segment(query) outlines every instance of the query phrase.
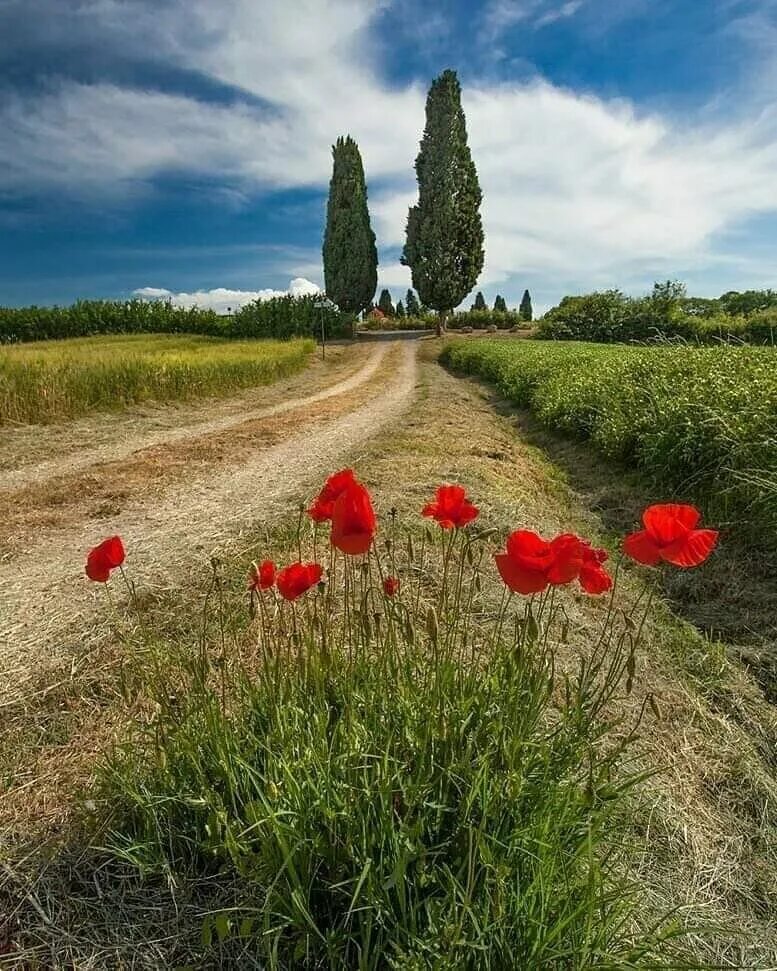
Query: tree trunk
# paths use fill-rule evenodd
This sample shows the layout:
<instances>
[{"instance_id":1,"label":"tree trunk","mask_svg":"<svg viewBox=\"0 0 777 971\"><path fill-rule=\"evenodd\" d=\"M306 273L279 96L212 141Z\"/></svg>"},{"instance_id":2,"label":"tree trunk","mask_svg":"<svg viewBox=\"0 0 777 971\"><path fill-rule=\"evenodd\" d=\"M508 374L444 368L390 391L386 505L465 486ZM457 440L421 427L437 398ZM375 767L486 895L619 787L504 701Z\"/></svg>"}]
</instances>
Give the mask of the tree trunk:
<instances>
[{"instance_id":1,"label":"tree trunk","mask_svg":"<svg viewBox=\"0 0 777 971\"><path fill-rule=\"evenodd\" d=\"M446 327L447 315L447 311L439 311L436 323L436 337L441 337L445 331Z\"/></svg>"}]
</instances>

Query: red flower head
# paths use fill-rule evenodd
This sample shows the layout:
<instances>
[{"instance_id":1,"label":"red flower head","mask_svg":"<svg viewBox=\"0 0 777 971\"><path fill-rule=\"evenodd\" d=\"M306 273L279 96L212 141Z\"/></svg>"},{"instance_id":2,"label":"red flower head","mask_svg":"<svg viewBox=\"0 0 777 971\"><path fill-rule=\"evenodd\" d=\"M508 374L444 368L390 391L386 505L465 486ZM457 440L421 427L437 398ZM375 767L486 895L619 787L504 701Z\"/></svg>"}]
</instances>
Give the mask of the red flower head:
<instances>
[{"instance_id":1,"label":"red flower head","mask_svg":"<svg viewBox=\"0 0 777 971\"><path fill-rule=\"evenodd\" d=\"M258 591L270 589L275 584L276 570L274 562L270 560L265 560L258 566L254 563L251 568L248 579L248 589L252 591Z\"/></svg>"},{"instance_id":2,"label":"red flower head","mask_svg":"<svg viewBox=\"0 0 777 971\"><path fill-rule=\"evenodd\" d=\"M717 530L696 528L701 514L694 506L677 504L661 504L648 507L644 512L642 518L645 529L631 534L624 539L625 553L640 564L655 566L662 560L679 567L686 568L697 566L706 560L716 545L719 534Z\"/></svg>"},{"instance_id":3,"label":"red flower head","mask_svg":"<svg viewBox=\"0 0 777 971\"><path fill-rule=\"evenodd\" d=\"M355 482L354 470L348 468L333 474L329 477L321 491L308 510L308 514L316 522L331 520L335 501L346 488Z\"/></svg>"},{"instance_id":4,"label":"red flower head","mask_svg":"<svg viewBox=\"0 0 777 971\"><path fill-rule=\"evenodd\" d=\"M579 576L583 565L584 545L579 538L571 534L561 534L549 543L533 531L517 530L508 537L505 553L496 555L495 560L502 579L512 591L523 594L541 593L550 585L562 585L570 582Z\"/></svg>"},{"instance_id":5,"label":"red flower head","mask_svg":"<svg viewBox=\"0 0 777 971\"><path fill-rule=\"evenodd\" d=\"M86 574L90 580L97 582L107 582L113 569L120 567L123 563L125 558L125 552L122 540L118 535L106 539L88 553L86 565Z\"/></svg>"},{"instance_id":6,"label":"red flower head","mask_svg":"<svg viewBox=\"0 0 777 971\"><path fill-rule=\"evenodd\" d=\"M400 586L400 582L398 578L391 576L387 576L383 582L383 589L386 596L390 598L393 598L399 590Z\"/></svg>"},{"instance_id":7,"label":"red flower head","mask_svg":"<svg viewBox=\"0 0 777 971\"><path fill-rule=\"evenodd\" d=\"M280 570L277 574L276 581L277 588L284 600L293 601L306 592L320 581L323 574L323 569L319 564L313 563L304 564L300 562L296 562Z\"/></svg>"},{"instance_id":8,"label":"red flower head","mask_svg":"<svg viewBox=\"0 0 777 971\"><path fill-rule=\"evenodd\" d=\"M438 487L435 493L435 499L423 508L422 515L426 517L434 518L442 528L447 529L464 527L479 516L479 509L471 503L467 497L466 491L461 485L443 485Z\"/></svg>"},{"instance_id":9,"label":"red flower head","mask_svg":"<svg viewBox=\"0 0 777 971\"><path fill-rule=\"evenodd\" d=\"M593 595L600 595L611 589L613 585L613 580L602 565L608 558L607 552L603 549L594 549L588 543L584 543L583 559L579 577L580 584L584 591Z\"/></svg>"},{"instance_id":10,"label":"red flower head","mask_svg":"<svg viewBox=\"0 0 777 971\"><path fill-rule=\"evenodd\" d=\"M377 527L376 519L369 492L361 483L354 480L343 489L335 501L332 513L331 544L345 554L355 555L366 553L370 549Z\"/></svg>"}]
</instances>

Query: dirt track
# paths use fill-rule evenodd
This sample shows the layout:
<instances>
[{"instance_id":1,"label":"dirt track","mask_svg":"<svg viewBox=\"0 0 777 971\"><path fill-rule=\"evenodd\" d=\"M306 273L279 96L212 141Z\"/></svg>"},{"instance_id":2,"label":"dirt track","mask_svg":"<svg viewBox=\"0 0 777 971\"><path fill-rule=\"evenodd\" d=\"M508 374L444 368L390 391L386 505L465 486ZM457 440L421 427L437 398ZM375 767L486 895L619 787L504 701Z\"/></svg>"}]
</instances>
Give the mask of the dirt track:
<instances>
[{"instance_id":1,"label":"dirt track","mask_svg":"<svg viewBox=\"0 0 777 971\"><path fill-rule=\"evenodd\" d=\"M128 565L143 578L144 586L166 587L187 563L204 558L228 539L238 540L242 529L279 518L325 474L353 459L360 446L402 414L411 402L415 385L415 342L377 343L362 366L337 383L304 398L293 396L253 413L226 413L208 421L175 428L165 437L162 433L123 441L64 459L67 472L89 476L91 462L101 464L133 453L138 461L137 447L155 448L185 440L196 445L197 440L221 432L214 464L168 483L160 495L130 496L119 511L97 519L86 508L81 519L71 517L67 527L42 528L25 537L24 549L0 565L0 705L6 692L13 698L34 674L61 661L76 634L83 643L99 637L103 632L90 621L96 597L104 593L83 579L84 551L107 534L121 533L129 552ZM63 464L44 463L4 474L7 501L13 499L13 485L45 482L47 475L61 476ZM281 436L268 445L257 433L255 448L247 449L245 426L257 427L285 412L291 413ZM242 435L241 447L235 454L224 448L224 436Z\"/></svg>"}]
</instances>

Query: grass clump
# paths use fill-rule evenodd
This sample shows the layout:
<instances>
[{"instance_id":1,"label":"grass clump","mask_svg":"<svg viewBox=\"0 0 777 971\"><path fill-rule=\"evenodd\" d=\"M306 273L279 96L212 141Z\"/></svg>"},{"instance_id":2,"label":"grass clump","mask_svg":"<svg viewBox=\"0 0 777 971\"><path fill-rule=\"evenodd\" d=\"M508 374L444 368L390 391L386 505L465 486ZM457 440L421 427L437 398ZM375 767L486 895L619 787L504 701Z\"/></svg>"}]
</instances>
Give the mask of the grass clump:
<instances>
[{"instance_id":1,"label":"grass clump","mask_svg":"<svg viewBox=\"0 0 777 971\"><path fill-rule=\"evenodd\" d=\"M704 348L659 346L645 347L576 343L502 342L452 343L443 352L443 362L456 370L477 375L493 383L513 404L531 409L545 426L591 442L605 455L647 472L656 484L682 498L696 499L720 524L745 526L768 542L777 532L777 357L771 348L724 347Z\"/></svg>"},{"instance_id":2,"label":"grass clump","mask_svg":"<svg viewBox=\"0 0 777 971\"><path fill-rule=\"evenodd\" d=\"M506 595L497 603L482 580L490 565L491 533L464 529L415 537L393 535L361 557L331 553L325 581L289 603L274 590L252 592L253 622L248 631L236 633L207 611L202 637L176 671L160 667L153 713L103 768L99 802L111 808L107 846L113 856L138 868L149 879L207 883L221 891L201 926L198 956L227 955L231 945L268 968L622 968L669 965L674 928L638 912L637 888L625 880L624 810L628 793L642 777L629 761L636 726L621 724L612 713L615 700L630 690L639 622L603 608L601 633L568 672L556 668L555 646L569 636L570 621L551 589L528 600ZM399 589L384 586L388 573L400 579ZM212 589L218 605L221 583L216 572Z\"/></svg>"},{"instance_id":3,"label":"grass clump","mask_svg":"<svg viewBox=\"0 0 777 971\"><path fill-rule=\"evenodd\" d=\"M228 393L241 388L265 384L300 370L305 366L314 347L312 340L280 341L233 341L197 336L143 335L93 337L54 342L11 345L0 348L0 423L48 423L73 418L95 411L115 411L140 402L180 400Z\"/></svg>"}]
</instances>

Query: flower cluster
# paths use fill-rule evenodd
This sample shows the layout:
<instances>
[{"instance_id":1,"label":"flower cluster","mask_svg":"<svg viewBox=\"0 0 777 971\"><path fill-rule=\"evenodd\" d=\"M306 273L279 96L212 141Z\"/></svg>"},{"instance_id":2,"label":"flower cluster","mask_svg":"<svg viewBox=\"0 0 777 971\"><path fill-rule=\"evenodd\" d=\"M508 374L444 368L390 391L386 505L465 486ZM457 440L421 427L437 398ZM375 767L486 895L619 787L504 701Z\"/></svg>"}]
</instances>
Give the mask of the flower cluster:
<instances>
[{"instance_id":1,"label":"flower cluster","mask_svg":"<svg viewBox=\"0 0 777 971\"><path fill-rule=\"evenodd\" d=\"M575 582L588 594L600 595L613 588L613 580L605 567L609 553L574 533L562 533L549 540L528 529L517 529L507 537L505 549L494 556L497 571L509 590L522 595L532 595ZM691 505L664 504L649 506L642 515L644 529L629 534L622 545L626 555L640 564L655 566L662 561L684 569L702 564L717 545L718 531L698 528L701 513ZM330 547L348 556L367 555L372 549L378 527L370 493L349 468L331 475L309 508L308 514L316 524L330 523ZM279 570L271 559L252 565L247 582L251 597L274 588L285 601L294 601L322 581L324 571L320 563L297 561ZM435 520L443 530L463 530L480 515L461 485L439 485L432 500L421 508L421 515ZM113 569L121 566L126 555L120 536L107 538L87 554L86 575L96 582L107 582ZM384 596L392 599L400 592L400 578L388 575L381 580Z\"/></svg>"}]
</instances>

